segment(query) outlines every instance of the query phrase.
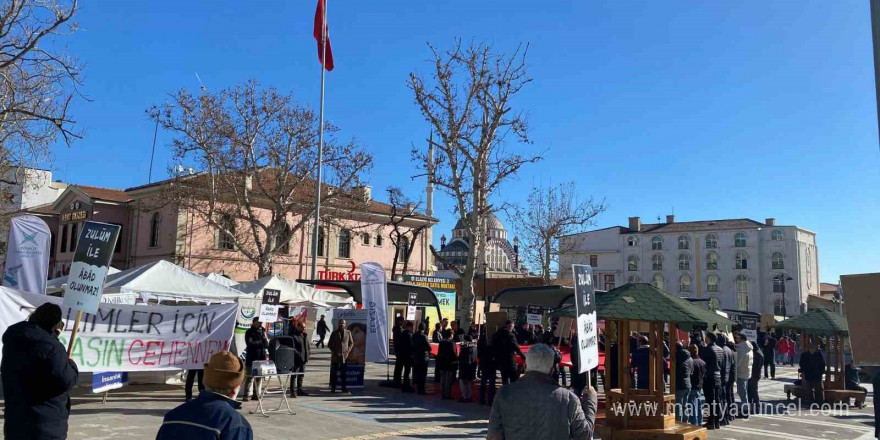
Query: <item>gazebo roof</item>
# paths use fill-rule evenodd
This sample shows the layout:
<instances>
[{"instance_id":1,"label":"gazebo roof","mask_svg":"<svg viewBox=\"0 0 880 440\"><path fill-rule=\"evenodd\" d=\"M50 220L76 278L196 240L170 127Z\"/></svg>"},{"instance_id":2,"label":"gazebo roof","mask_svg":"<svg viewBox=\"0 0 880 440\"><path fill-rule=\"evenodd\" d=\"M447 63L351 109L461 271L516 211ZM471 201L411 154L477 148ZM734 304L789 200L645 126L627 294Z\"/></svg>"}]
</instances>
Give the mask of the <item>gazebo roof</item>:
<instances>
[{"instance_id":1,"label":"gazebo roof","mask_svg":"<svg viewBox=\"0 0 880 440\"><path fill-rule=\"evenodd\" d=\"M809 334L820 335L834 335L842 332L847 334L848 330L846 319L842 316L836 313L823 309L816 308L798 316L793 317L776 324L776 328L802 330Z\"/></svg>"},{"instance_id":2,"label":"gazebo roof","mask_svg":"<svg viewBox=\"0 0 880 440\"><path fill-rule=\"evenodd\" d=\"M695 328L707 328L711 330L715 324L721 329L729 330L736 323L724 317L647 283L628 283L616 288L596 297L598 319L612 319L633 320L653 322L670 322L678 324L682 330L691 330Z\"/></svg>"}]
</instances>

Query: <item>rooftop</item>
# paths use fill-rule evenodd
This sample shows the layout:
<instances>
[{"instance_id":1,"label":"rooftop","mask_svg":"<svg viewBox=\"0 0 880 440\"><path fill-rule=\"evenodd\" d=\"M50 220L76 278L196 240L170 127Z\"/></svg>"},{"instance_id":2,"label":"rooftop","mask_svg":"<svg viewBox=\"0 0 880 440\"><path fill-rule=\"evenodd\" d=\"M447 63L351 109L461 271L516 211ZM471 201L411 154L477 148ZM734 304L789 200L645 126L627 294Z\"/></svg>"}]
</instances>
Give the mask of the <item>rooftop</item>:
<instances>
[{"instance_id":1,"label":"rooftop","mask_svg":"<svg viewBox=\"0 0 880 440\"><path fill-rule=\"evenodd\" d=\"M669 223L642 224L639 232L626 227L621 227L621 233L658 233L662 232L669 233L699 231L724 230L751 229L768 226L764 223L749 219L724 219L720 220L707 220Z\"/></svg>"},{"instance_id":2,"label":"rooftop","mask_svg":"<svg viewBox=\"0 0 880 440\"><path fill-rule=\"evenodd\" d=\"M97 199L116 202L127 202L133 200L131 196L124 191L115 189L96 187L75 184L70 186L75 187L93 199Z\"/></svg>"}]
</instances>

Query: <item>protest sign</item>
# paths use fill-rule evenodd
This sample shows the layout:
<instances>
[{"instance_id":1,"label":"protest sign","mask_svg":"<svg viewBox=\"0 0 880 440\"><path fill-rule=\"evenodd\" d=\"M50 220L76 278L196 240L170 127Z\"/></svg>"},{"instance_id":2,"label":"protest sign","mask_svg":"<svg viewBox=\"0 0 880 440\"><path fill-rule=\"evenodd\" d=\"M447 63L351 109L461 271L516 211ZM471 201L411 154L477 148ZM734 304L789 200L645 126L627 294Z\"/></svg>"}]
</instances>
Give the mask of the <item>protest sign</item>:
<instances>
[{"instance_id":1,"label":"protest sign","mask_svg":"<svg viewBox=\"0 0 880 440\"><path fill-rule=\"evenodd\" d=\"M411 292L409 293L408 304L406 310L406 315L405 319L408 321L414 321L416 318L416 309L417 311L416 303L417 293Z\"/></svg>"},{"instance_id":2,"label":"protest sign","mask_svg":"<svg viewBox=\"0 0 880 440\"><path fill-rule=\"evenodd\" d=\"M598 349L596 303L594 287L592 283L593 274L592 267L585 265L576 265L572 265L576 304L576 320L578 340L578 347L572 348L579 350L578 354L580 361L579 373L584 373L598 366Z\"/></svg>"},{"instance_id":3,"label":"protest sign","mask_svg":"<svg viewBox=\"0 0 880 440\"><path fill-rule=\"evenodd\" d=\"M179 369L202 369L212 354L229 348L236 317L237 304L225 304L202 306L123 305L100 303L96 314L83 314L78 338L71 345L70 357L76 361L80 372L107 372L172 370ZM75 320L76 310L62 304L62 298L32 294L6 288L0 288L0 328L6 328L27 318L39 305L50 302L61 306L65 329L58 339L66 345L71 339L70 325Z\"/></svg>"},{"instance_id":4,"label":"protest sign","mask_svg":"<svg viewBox=\"0 0 880 440\"><path fill-rule=\"evenodd\" d=\"M124 386L128 383L128 372L94 372L92 376L92 393L102 393L110 390L122 388Z\"/></svg>"},{"instance_id":5,"label":"protest sign","mask_svg":"<svg viewBox=\"0 0 880 440\"><path fill-rule=\"evenodd\" d=\"M339 320L346 320L346 328L351 332L353 342L353 346L346 363L346 384L348 388L364 387L364 379L367 345L368 311L365 309L333 309L332 329L336 330ZM340 375L337 373L337 380L340 381Z\"/></svg>"},{"instance_id":6,"label":"protest sign","mask_svg":"<svg viewBox=\"0 0 880 440\"><path fill-rule=\"evenodd\" d=\"M388 299L387 295L386 274L382 266L377 263L368 262L360 265L361 273L361 287L363 306L367 313L367 342L366 359L372 362L387 362L389 345L388 330L388 314L387 309Z\"/></svg>"},{"instance_id":7,"label":"protest sign","mask_svg":"<svg viewBox=\"0 0 880 440\"><path fill-rule=\"evenodd\" d=\"M543 309L539 306L533 305L527 305L527 324L536 325L540 325L542 322L543 313Z\"/></svg>"},{"instance_id":8,"label":"protest sign","mask_svg":"<svg viewBox=\"0 0 880 440\"><path fill-rule=\"evenodd\" d=\"M262 298L262 302L260 308L260 322L267 323L273 323L279 320L278 319L280 304L280 299L281 291L274 289L263 289Z\"/></svg>"},{"instance_id":9,"label":"protest sign","mask_svg":"<svg viewBox=\"0 0 880 440\"><path fill-rule=\"evenodd\" d=\"M90 221L86 221L83 225L82 231L77 242L74 258L69 272L67 286L65 290L63 305L87 313L95 314L98 309L105 279L121 226Z\"/></svg>"},{"instance_id":10,"label":"protest sign","mask_svg":"<svg viewBox=\"0 0 880 440\"><path fill-rule=\"evenodd\" d=\"M50 252L51 232L43 220L34 216L17 216L10 219L10 228L6 251L6 261L3 274L2 285L23 291L38 294L45 294L47 281Z\"/></svg>"},{"instance_id":11,"label":"protest sign","mask_svg":"<svg viewBox=\"0 0 880 440\"><path fill-rule=\"evenodd\" d=\"M880 314L880 273L844 275L840 276L843 298L846 305L846 317L854 363L859 366L880 365L880 346L877 342L877 336L880 331L880 322L877 318Z\"/></svg>"}]
</instances>

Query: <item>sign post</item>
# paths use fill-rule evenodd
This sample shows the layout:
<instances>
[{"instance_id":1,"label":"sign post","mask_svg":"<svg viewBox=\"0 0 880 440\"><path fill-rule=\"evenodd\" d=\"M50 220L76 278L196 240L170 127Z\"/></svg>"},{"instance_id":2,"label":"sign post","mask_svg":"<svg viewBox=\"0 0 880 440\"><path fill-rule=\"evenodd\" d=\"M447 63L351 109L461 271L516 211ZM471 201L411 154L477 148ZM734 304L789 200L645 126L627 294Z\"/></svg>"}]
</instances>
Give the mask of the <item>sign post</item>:
<instances>
[{"instance_id":1,"label":"sign post","mask_svg":"<svg viewBox=\"0 0 880 440\"><path fill-rule=\"evenodd\" d=\"M593 275L591 266L578 264L572 265L576 302L576 320L578 340L578 353L580 362L579 373L587 372L598 366L598 350L596 300L594 287L592 283Z\"/></svg>"},{"instance_id":2,"label":"sign post","mask_svg":"<svg viewBox=\"0 0 880 440\"><path fill-rule=\"evenodd\" d=\"M413 292L409 292L408 303L406 311L406 321L414 321L416 317L416 305L417 293Z\"/></svg>"},{"instance_id":3,"label":"sign post","mask_svg":"<svg viewBox=\"0 0 880 440\"><path fill-rule=\"evenodd\" d=\"M260 308L260 322L267 323L275 323L278 319L280 304L280 297L281 291L274 289L263 289L262 298L262 302Z\"/></svg>"},{"instance_id":4,"label":"sign post","mask_svg":"<svg viewBox=\"0 0 880 440\"><path fill-rule=\"evenodd\" d=\"M121 227L117 225L89 221L85 221L76 248L68 277L67 287L64 294L63 305L77 311L77 313L68 347L68 356L70 356L76 337L83 312L93 314L97 312L103 290L104 283Z\"/></svg>"}]
</instances>

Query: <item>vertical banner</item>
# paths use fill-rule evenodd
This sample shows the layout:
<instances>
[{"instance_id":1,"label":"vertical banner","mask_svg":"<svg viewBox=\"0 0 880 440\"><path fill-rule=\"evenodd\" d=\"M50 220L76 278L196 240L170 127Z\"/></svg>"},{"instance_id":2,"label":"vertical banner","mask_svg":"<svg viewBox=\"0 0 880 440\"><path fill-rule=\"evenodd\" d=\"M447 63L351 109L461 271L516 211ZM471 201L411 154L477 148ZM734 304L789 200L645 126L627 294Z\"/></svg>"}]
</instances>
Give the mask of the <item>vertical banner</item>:
<instances>
[{"instance_id":1,"label":"vertical banner","mask_svg":"<svg viewBox=\"0 0 880 440\"><path fill-rule=\"evenodd\" d=\"M281 291L274 289L263 289L262 296L262 302L260 308L260 322L267 323L273 323L279 320L278 319L280 304L280 299Z\"/></svg>"},{"instance_id":2,"label":"vertical banner","mask_svg":"<svg viewBox=\"0 0 880 440\"><path fill-rule=\"evenodd\" d=\"M578 349L580 362L579 373L583 373L598 366L597 323L596 303L592 267L585 265L572 264L573 278L575 287L576 311L577 316L576 320L578 340L578 347L572 349Z\"/></svg>"},{"instance_id":3,"label":"vertical banner","mask_svg":"<svg viewBox=\"0 0 880 440\"><path fill-rule=\"evenodd\" d=\"M417 308L416 304L417 294L418 293L410 292L408 298L408 302L406 310L406 314L405 319L408 321L414 321L416 318L416 312Z\"/></svg>"},{"instance_id":4,"label":"vertical banner","mask_svg":"<svg viewBox=\"0 0 880 440\"><path fill-rule=\"evenodd\" d=\"M241 355L246 346L244 335L251 326L253 319L258 317L261 303L261 299L251 299L243 298L238 300L238 308L235 325L234 334L234 347L237 355Z\"/></svg>"},{"instance_id":5,"label":"vertical banner","mask_svg":"<svg viewBox=\"0 0 880 440\"><path fill-rule=\"evenodd\" d=\"M331 327L334 331L338 326L338 320L346 320L346 327L351 333L353 342L353 346L346 363L346 383L348 388L358 388L364 386L364 381L365 365L367 349L367 338L368 316L366 309L334 309L333 314ZM340 379L339 374L336 379Z\"/></svg>"},{"instance_id":6,"label":"vertical banner","mask_svg":"<svg viewBox=\"0 0 880 440\"><path fill-rule=\"evenodd\" d=\"M64 296L64 306L87 313L95 314L98 309L105 279L121 227L117 225L102 223L91 221L85 221L77 243L73 261L68 277L67 287Z\"/></svg>"},{"instance_id":7,"label":"vertical banner","mask_svg":"<svg viewBox=\"0 0 880 440\"><path fill-rule=\"evenodd\" d=\"M48 272L51 237L50 230L44 221L34 216L18 216L11 219L9 238L7 244L7 254L3 276L2 285L27 292L41 295L45 294Z\"/></svg>"},{"instance_id":8,"label":"vertical banner","mask_svg":"<svg viewBox=\"0 0 880 440\"><path fill-rule=\"evenodd\" d=\"M387 324L388 316L387 308L388 301L385 269L380 264L372 262L360 264L361 274L361 287L363 306L367 313L367 343L366 360L372 362L384 362L388 360L389 341Z\"/></svg>"}]
</instances>

